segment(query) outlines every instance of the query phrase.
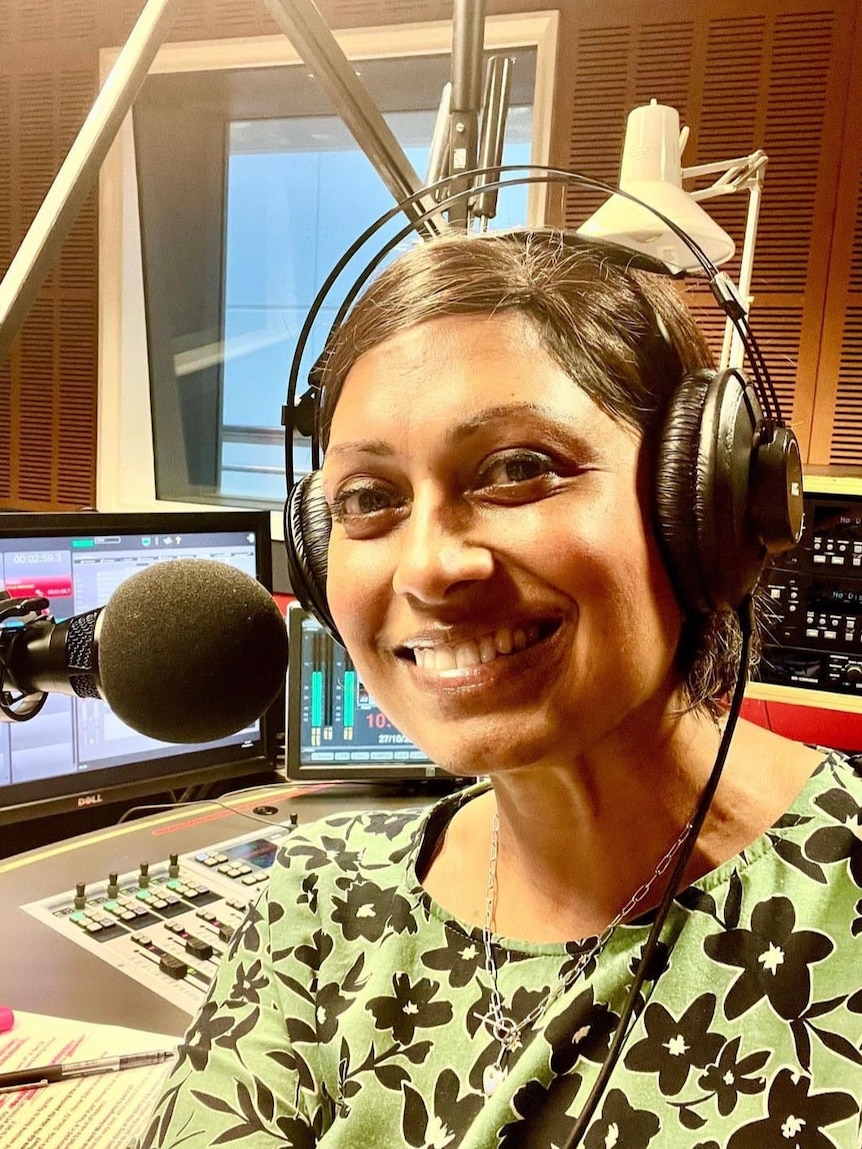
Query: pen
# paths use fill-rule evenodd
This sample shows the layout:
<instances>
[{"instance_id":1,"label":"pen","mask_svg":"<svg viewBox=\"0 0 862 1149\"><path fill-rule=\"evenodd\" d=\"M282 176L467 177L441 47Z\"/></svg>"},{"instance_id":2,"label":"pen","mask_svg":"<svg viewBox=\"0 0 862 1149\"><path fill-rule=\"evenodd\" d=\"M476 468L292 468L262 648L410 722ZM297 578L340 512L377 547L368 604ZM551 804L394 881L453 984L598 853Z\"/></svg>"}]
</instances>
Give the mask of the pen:
<instances>
[{"instance_id":1,"label":"pen","mask_svg":"<svg viewBox=\"0 0 862 1149\"><path fill-rule=\"evenodd\" d=\"M0 1093L23 1089L37 1088L67 1079L76 1078L159 1064L171 1058L174 1052L165 1049L145 1052L110 1056L94 1059L52 1064L0 1073Z\"/></svg>"}]
</instances>

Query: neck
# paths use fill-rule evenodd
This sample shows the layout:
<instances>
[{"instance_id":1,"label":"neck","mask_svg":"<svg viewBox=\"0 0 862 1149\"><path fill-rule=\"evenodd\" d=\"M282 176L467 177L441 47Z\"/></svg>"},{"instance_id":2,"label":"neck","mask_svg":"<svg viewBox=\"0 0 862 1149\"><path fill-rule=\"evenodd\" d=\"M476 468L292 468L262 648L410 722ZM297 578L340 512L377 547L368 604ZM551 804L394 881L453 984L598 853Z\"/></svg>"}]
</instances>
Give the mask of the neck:
<instances>
[{"instance_id":1,"label":"neck","mask_svg":"<svg viewBox=\"0 0 862 1149\"><path fill-rule=\"evenodd\" d=\"M485 919L487 882L494 816L500 817L493 931L506 937L540 943L566 942L601 934L654 872L693 815L715 761L721 735L709 718L689 713L671 722L662 738L629 737L627 753L593 753L566 761L544 762L494 774L492 790L464 806L453 819L424 879L427 890L448 910L481 928ZM687 885L734 856L766 830L788 808L822 756L817 752L741 721L736 729L722 778L684 876ZM672 868L671 864L629 916L636 916L659 903Z\"/></svg>"},{"instance_id":2,"label":"neck","mask_svg":"<svg viewBox=\"0 0 862 1149\"><path fill-rule=\"evenodd\" d=\"M694 815L714 765L721 735L708 717L691 713L676 720L665 738L651 743L647 751L625 757L594 755L568 769L560 766L494 777L495 800L500 819L496 919L496 929L503 935L562 941L601 933L653 875ZM767 829L786 810L820 756L743 722L736 732L721 781L685 873L684 881L688 885L737 853ZM671 870L670 865L626 916L636 916L660 902Z\"/></svg>"}]
</instances>

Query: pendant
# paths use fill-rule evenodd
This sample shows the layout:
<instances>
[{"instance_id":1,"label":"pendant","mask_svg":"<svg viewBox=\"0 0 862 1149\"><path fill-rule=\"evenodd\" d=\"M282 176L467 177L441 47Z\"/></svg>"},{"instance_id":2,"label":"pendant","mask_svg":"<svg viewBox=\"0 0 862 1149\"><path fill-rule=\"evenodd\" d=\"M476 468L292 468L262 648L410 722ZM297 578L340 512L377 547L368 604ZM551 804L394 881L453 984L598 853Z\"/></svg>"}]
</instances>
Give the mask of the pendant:
<instances>
[{"instance_id":1,"label":"pendant","mask_svg":"<svg viewBox=\"0 0 862 1149\"><path fill-rule=\"evenodd\" d=\"M490 1097L499 1087L507 1077L507 1071L501 1064L494 1063L486 1066L483 1072L483 1091L486 1097Z\"/></svg>"}]
</instances>

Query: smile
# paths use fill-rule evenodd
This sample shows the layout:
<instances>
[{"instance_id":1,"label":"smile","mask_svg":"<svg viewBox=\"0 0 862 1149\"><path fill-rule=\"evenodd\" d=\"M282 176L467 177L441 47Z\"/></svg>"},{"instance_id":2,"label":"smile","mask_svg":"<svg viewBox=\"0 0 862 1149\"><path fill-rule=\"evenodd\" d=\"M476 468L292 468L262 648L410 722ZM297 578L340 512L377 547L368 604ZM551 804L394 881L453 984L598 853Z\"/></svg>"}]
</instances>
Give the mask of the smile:
<instances>
[{"instance_id":1,"label":"smile","mask_svg":"<svg viewBox=\"0 0 862 1149\"><path fill-rule=\"evenodd\" d=\"M489 664L499 658L512 655L535 645L557 628L555 624L533 624L523 628L513 628L503 627L474 639L463 640L451 645L436 644L425 646L418 645L404 651L403 657L414 660L416 665L423 670L441 673Z\"/></svg>"}]
</instances>

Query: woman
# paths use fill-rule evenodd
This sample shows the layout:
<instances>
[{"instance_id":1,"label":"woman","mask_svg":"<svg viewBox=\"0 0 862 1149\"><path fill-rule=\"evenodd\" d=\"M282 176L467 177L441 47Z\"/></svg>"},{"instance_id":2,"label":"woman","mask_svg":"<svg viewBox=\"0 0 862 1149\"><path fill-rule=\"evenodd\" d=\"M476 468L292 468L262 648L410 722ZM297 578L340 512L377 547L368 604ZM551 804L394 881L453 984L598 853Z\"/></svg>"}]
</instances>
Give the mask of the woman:
<instances>
[{"instance_id":1,"label":"woman","mask_svg":"<svg viewBox=\"0 0 862 1149\"><path fill-rule=\"evenodd\" d=\"M207 1002L189 1032L143 1145L147 1146L496 1147L565 1145L605 1060L667 879L718 753L726 695L737 673L738 631L732 613L685 609L653 528L653 473L667 408L681 379L709 362L702 336L667 281L616 266L603 250L548 232L436 239L403 256L367 291L332 341L324 368L322 492L332 516L326 597L333 618L367 688L389 717L437 762L458 775L489 777L424 811L335 817L294 836L273 870L268 889L234 940ZM843 760L740 722L714 799L645 975L618 1060L578 1138L586 1146L857 1146L862 1088L862 994L859 990L862 858L858 828L862 783Z\"/></svg>"}]
</instances>

